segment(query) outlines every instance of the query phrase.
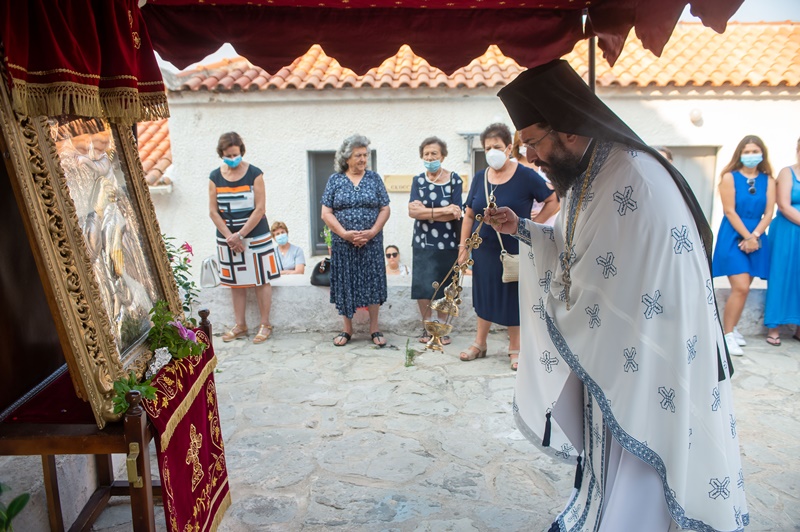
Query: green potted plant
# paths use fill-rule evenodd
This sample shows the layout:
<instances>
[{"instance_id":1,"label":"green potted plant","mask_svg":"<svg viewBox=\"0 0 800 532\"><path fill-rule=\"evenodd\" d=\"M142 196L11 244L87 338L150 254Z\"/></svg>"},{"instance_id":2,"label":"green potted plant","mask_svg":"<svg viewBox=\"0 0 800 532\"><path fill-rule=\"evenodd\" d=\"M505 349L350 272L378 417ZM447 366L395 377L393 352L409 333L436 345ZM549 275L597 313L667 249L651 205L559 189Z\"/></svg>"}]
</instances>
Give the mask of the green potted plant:
<instances>
[{"instance_id":1,"label":"green potted plant","mask_svg":"<svg viewBox=\"0 0 800 532\"><path fill-rule=\"evenodd\" d=\"M19 514L29 501L30 497L29 493L24 493L14 498L7 506L4 503L0 502L0 531L4 532L9 531L13 531L12 520ZM7 484L0 483L0 495L11 490L11 489Z\"/></svg>"}]
</instances>

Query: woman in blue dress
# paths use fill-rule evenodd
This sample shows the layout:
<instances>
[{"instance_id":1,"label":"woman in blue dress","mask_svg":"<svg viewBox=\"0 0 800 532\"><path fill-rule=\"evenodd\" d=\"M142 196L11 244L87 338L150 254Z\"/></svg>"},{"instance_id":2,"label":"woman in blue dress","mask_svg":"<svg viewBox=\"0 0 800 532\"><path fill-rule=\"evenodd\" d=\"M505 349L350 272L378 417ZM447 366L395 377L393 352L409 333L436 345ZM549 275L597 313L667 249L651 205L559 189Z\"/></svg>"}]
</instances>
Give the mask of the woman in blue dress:
<instances>
[{"instance_id":1,"label":"woman in blue dress","mask_svg":"<svg viewBox=\"0 0 800 532\"><path fill-rule=\"evenodd\" d=\"M560 209L557 197L539 174L511 159L512 135L506 124L496 123L487 127L480 136L489 168L477 173L471 185L466 201L459 248L459 264L468 261L469 255L465 246L465 241L477 227L476 214L482 214L487 206L487 197L493 195L498 206L508 206L520 217L529 217L534 200L545 204L533 221L543 223ZM518 282L502 283L503 264L500 259L502 249L511 254L519 254L519 242L509 235L501 235L486 223L481 229L480 236L482 240L480 247L472 251L473 267L473 305L478 317L476 339L460 356L461 361L469 361L487 356L487 338L492 322L508 328L509 343L508 352L512 369L516 371L519 352L519 305Z\"/></svg>"},{"instance_id":2,"label":"woman in blue dress","mask_svg":"<svg viewBox=\"0 0 800 532\"><path fill-rule=\"evenodd\" d=\"M727 348L731 355L741 356L743 341L733 333L740 318L754 277L767 279L769 275L769 241L765 232L771 221L775 202L775 185L766 147L759 137L750 135L743 138L738 145L731 160L723 170L719 188L725 217L721 222L713 257L712 269L714 277L727 276L730 283L731 291L723 312L723 327Z\"/></svg>"},{"instance_id":3,"label":"woman in blue dress","mask_svg":"<svg viewBox=\"0 0 800 532\"><path fill-rule=\"evenodd\" d=\"M765 318L765 325L768 329L767 341L780 346L779 325L792 324L797 326L793 337L800 342L800 138L797 144L796 156L797 160L796 164L782 169L778 174L776 190L776 201L779 211L770 226L769 233L771 249L771 267L766 299Z\"/></svg>"},{"instance_id":4,"label":"woman in blue dress","mask_svg":"<svg viewBox=\"0 0 800 532\"><path fill-rule=\"evenodd\" d=\"M426 172L413 177L408 208L409 216L415 220L414 224L412 246L413 257L411 298L417 300L423 322L431 316L430 302L434 290L431 283L442 282L449 273L458 256L462 211L462 180L456 173L443 168L442 163L447 155L447 144L436 136L423 139L419 151ZM421 342L427 342L431 339L425 328L417 339ZM448 335L441 338L443 345L448 345L451 341ZM443 322L447 317L439 312L438 319Z\"/></svg>"},{"instance_id":5,"label":"woman in blue dress","mask_svg":"<svg viewBox=\"0 0 800 532\"><path fill-rule=\"evenodd\" d=\"M322 197L321 217L332 233L330 301L335 305L344 322L342 332L334 338L334 346L344 346L353 335L352 318L357 308L368 307L371 337L374 344L382 348L387 343L378 326L379 307L387 298L386 274L383 257L383 228L390 215L389 198L381 177L367 168L370 141L362 135L354 135L345 139L335 156L335 173L330 176Z\"/></svg>"}]
</instances>

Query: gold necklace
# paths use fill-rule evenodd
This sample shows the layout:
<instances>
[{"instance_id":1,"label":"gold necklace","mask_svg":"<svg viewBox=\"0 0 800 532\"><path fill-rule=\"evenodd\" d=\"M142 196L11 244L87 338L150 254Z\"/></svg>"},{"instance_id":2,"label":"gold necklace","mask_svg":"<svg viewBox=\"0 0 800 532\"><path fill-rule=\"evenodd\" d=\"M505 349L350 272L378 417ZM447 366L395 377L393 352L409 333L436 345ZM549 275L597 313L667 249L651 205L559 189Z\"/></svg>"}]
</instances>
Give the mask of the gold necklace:
<instances>
[{"instance_id":1,"label":"gold necklace","mask_svg":"<svg viewBox=\"0 0 800 532\"><path fill-rule=\"evenodd\" d=\"M565 297L567 311L571 309L570 298L570 292L571 282L570 271L571 265L570 258L573 253L573 243L575 230L582 205L586 195L597 150L597 144L595 144L585 173L585 177L578 200L577 206L572 219L566 216L565 239L565 248L561 259L562 271L562 279L565 289Z\"/></svg>"}]
</instances>

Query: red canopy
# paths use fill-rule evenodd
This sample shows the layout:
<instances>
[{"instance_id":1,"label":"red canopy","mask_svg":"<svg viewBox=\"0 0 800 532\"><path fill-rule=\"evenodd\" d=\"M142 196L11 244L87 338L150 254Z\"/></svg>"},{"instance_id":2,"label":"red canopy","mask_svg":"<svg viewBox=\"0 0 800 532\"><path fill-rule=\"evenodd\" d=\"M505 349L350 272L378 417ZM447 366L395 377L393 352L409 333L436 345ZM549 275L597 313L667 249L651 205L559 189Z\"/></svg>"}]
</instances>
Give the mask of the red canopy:
<instances>
[{"instance_id":1,"label":"red canopy","mask_svg":"<svg viewBox=\"0 0 800 532\"><path fill-rule=\"evenodd\" d=\"M416 53L449 74L483 53L489 44L497 44L503 52L524 66L531 67L559 57L571 51L577 41L595 35L610 64L615 62L631 29L654 54L660 54L685 6L691 4L692 13L719 33L744 0L460 0L197 0L148 0L142 11L155 48L161 56L182 68L217 50L223 43L228 42L253 63L272 73L289 64L315 42L344 66L362 73L391 56L404 44L409 44ZM585 9L588 16L584 32L582 17Z\"/></svg>"}]
</instances>

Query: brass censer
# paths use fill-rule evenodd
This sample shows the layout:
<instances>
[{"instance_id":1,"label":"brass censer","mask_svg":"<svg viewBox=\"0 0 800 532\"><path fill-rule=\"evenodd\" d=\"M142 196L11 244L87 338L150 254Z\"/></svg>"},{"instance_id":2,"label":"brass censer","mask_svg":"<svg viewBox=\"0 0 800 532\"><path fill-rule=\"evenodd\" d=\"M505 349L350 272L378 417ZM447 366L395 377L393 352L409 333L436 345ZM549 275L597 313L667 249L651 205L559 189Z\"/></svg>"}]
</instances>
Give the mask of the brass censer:
<instances>
[{"instance_id":1,"label":"brass censer","mask_svg":"<svg viewBox=\"0 0 800 532\"><path fill-rule=\"evenodd\" d=\"M429 307L431 311L431 319L423 320L424 329L430 334L431 338L426 344L425 350L443 351L442 337L448 335L453 329L452 319L459 316L459 307L462 302L461 295L463 277L468 267L473 265L474 259L470 258L459 266L457 259L442 281L432 283L434 291ZM476 214L475 218L479 223L472 235L465 242L465 248L470 251L479 247L482 242L479 233L484 222L484 215ZM434 311L447 315L444 323L432 318ZM490 195L488 208L493 209L497 207L494 195ZM451 281L443 289L444 297L436 299L439 289L449 280Z\"/></svg>"}]
</instances>

